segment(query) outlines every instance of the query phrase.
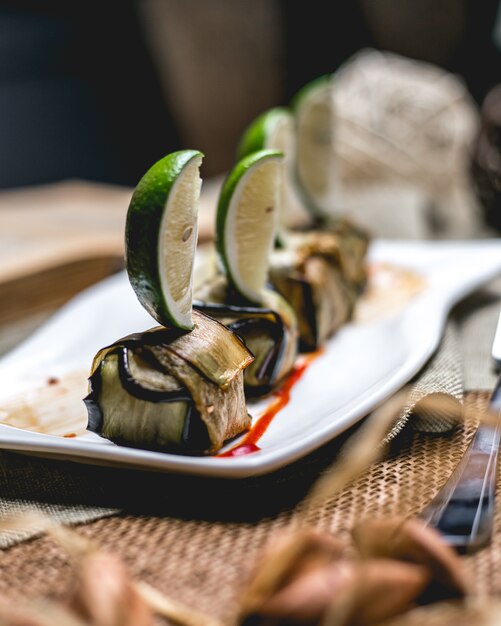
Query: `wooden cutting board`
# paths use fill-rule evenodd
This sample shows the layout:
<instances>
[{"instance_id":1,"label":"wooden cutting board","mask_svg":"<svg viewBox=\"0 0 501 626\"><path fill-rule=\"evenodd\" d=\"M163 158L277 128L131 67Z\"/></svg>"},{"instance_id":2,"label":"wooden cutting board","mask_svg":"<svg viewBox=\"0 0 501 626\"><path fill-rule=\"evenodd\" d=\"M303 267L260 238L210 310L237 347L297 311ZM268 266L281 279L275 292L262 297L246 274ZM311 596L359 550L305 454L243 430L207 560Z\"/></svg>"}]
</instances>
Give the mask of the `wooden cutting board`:
<instances>
[{"instance_id":1,"label":"wooden cutting board","mask_svg":"<svg viewBox=\"0 0 501 626\"><path fill-rule=\"evenodd\" d=\"M125 217L132 192L131 188L81 181L68 181L60 183L0 192L0 323L11 321L40 310L59 306L77 292L123 267ZM204 182L199 215L199 241L204 242L212 238L215 204L221 180Z\"/></svg>"}]
</instances>

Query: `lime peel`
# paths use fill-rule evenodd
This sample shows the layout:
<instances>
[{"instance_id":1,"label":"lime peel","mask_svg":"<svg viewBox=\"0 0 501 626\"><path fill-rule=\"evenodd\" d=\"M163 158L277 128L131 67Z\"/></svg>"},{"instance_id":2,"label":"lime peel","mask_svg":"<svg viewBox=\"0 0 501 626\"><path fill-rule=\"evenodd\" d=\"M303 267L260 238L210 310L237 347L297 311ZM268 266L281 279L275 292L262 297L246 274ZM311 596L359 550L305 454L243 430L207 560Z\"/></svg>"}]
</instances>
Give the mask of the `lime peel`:
<instances>
[{"instance_id":1,"label":"lime peel","mask_svg":"<svg viewBox=\"0 0 501 626\"><path fill-rule=\"evenodd\" d=\"M292 115L289 110L284 107L276 107L266 111L257 117L245 130L239 142L237 150L237 159L240 160L248 154L264 149L268 149L283 150L283 146L275 144L276 133L280 133L280 127L288 122L293 123Z\"/></svg>"},{"instance_id":2,"label":"lime peel","mask_svg":"<svg viewBox=\"0 0 501 626\"><path fill-rule=\"evenodd\" d=\"M204 154L194 150L182 150L168 155L153 165L140 180L132 196L127 215L125 250L126 267L130 282L141 304L160 324L188 330L193 329L192 312L192 292L194 255L197 242L197 216L201 182L199 170Z\"/></svg>"},{"instance_id":3,"label":"lime peel","mask_svg":"<svg viewBox=\"0 0 501 626\"><path fill-rule=\"evenodd\" d=\"M323 75L304 86L296 95L291 104L296 120L296 179L298 188L305 203L312 213L320 217L331 215L337 185L336 174L336 157L334 144L335 118L332 77L328 75Z\"/></svg>"},{"instance_id":4,"label":"lime peel","mask_svg":"<svg viewBox=\"0 0 501 626\"><path fill-rule=\"evenodd\" d=\"M283 153L275 150L260 150L246 156L237 163L223 184L218 205L216 224L216 245L222 267L228 280L244 298L253 303L261 303L262 293L268 278L269 259L275 238L281 201L281 186L283 182Z\"/></svg>"}]
</instances>

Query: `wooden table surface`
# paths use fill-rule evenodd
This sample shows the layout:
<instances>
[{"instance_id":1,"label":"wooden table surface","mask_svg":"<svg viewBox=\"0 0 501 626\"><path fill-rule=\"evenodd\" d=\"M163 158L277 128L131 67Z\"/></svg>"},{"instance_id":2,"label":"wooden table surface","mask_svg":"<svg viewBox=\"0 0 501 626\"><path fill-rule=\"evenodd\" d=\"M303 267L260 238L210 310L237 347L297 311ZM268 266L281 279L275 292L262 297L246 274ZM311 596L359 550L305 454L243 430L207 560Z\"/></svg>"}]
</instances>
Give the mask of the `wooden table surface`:
<instances>
[{"instance_id":1,"label":"wooden table surface","mask_svg":"<svg viewBox=\"0 0 501 626\"><path fill-rule=\"evenodd\" d=\"M42 317L62 304L79 291L123 267L125 217L132 192L130 188L76 180L41 186L0 192L0 348L11 340L11 327L22 327L24 319ZM215 207L220 180L204 181L199 214L199 242L212 238Z\"/></svg>"}]
</instances>

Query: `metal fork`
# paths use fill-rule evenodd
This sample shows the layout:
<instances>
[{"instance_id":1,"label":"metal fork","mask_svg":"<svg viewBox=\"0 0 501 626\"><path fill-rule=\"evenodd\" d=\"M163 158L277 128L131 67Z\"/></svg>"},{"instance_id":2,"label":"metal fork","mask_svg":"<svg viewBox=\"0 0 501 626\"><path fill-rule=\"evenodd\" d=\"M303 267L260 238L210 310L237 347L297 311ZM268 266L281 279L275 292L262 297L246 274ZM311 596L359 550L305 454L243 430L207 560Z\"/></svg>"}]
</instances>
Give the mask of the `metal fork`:
<instances>
[{"instance_id":1,"label":"metal fork","mask_svg":"<svg viewBox=\"0 0 501 626\"><path fill-rule=\"evenodd\" d=\"M446 542L463 552L472 552L488 544L492 535L495 504L495 498L498 455L501 436L501 375L490 398L490 408L498 414L498 420L495 425L480 424L463 458L437 495L421 513L419 517L429 525L438 529L442 534ZM492 355L497 371L501 369L501 314L500 314L492 347Z\"/></svg>"}]
</instances>

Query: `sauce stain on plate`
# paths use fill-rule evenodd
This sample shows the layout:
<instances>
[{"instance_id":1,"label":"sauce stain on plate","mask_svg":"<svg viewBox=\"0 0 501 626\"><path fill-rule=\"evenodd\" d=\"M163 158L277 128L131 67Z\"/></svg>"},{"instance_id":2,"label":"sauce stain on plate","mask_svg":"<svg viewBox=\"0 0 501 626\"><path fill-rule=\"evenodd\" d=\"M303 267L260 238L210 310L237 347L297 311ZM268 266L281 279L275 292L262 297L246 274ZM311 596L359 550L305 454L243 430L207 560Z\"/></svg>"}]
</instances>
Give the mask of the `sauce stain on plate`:
<instances>
[{"instance_id":1,"label":"sauce stain on plate","mask_svg":"<svg viewBox=\"0 0 501 626\"><path fill-rule=\"evenodd\" d=\"M383 262L370 264L368 271L369 275L366 289L356 306L353 321L357 323L364 323L376 321L397 313L403 310L411 300L424 291L427 285L424 277L414 270Z\"/></svg>"},{"instance_id":2,"label":"sauce stain on plate","mask_svg":"<svg viewBox=\"0 0 501 626\"><path fill-rule=\"evenodd\" d=\"M0 402L0 423L26 430L65 437L74 437L85 433L87 424L87 413L82 398L87 394L87 372L81 371L74 371L60 376L48 376L44 382L22 393L16 394Z\"/></svg>"},{"instance_id":3,"label":"sauce stain on plate","mask_svg":"<svg viewBox=\"0 0 501 626\"><path fill-rule=\"evenodd\" d=\"M321 348L316 351L299 357L298 361L292 371L277 389L272 392L273 399L264 412L259 415L256 421L251 428L238 445L225 452L218 454L217 457L228 457L241 456L254 453L261 449L256 444L264 434L278 412L287 405L290 400L292 388L301 378L310 364L323 353L323 349Z\"/></svg>"}]
</instances>

